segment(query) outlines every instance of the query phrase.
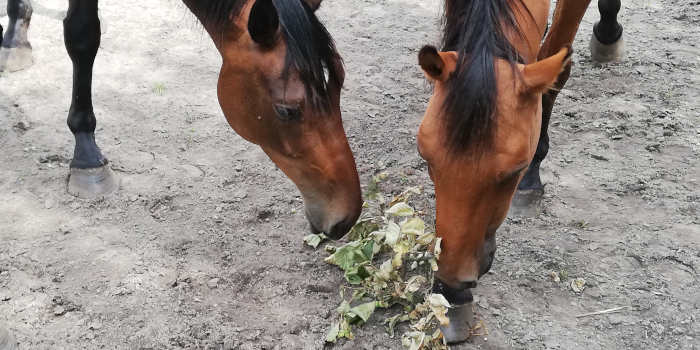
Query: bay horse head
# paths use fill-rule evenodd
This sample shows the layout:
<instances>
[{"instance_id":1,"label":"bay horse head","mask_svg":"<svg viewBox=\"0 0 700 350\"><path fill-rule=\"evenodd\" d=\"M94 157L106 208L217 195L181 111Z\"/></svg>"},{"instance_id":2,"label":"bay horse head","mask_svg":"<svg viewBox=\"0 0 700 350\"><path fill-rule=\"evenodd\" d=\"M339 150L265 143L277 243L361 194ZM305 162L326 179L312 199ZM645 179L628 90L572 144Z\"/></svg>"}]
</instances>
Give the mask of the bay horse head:
<instances>
[{"instance_id":1,"label":"bay horse head","mask_svg":"<svg viewBox=\"0 0 700 350\"><path fill-rule=\"evenodd\" d=\"M545 26L531 26L528 31L521 33L509 4L518 1L502 0L485 0L473 1L447 0L444 41L444 51L440 52L435 47L427 46L419 52L419 63L427 77L434 85L433 92L417 135L419 153L428 163L429 174L435 186L436 202L436 232L443 240L437 275L444 288L456 292L475 287L478 279L491 268L496 248L495 233L505 218L518 183L527 169L537 147L540 131L542 94L552 86L570 57L571 50L565 47L556 56L525 65L523 57L531 62L535 61L537 52L529 53L528 40L537 48ZM541 15L530 13L540 19L536 22L546 24L547 6ZM515 47L510 44L511 37L519 38L525 44Z\"/></svg>"},{"instance_id":2,"label":"bay horse head","mask_svg":"<svg viewBox=\"0 0 700 350\"><path fill-rule=\"evenodd\" d=\"M321 0L192 0L185 2L202 22L214 41L223 59L218 84L218 99L228 123L243 138L260 146L273 162L294 182L304 198L307 217L314 232L324 232L333 238L340 238L350 229L360 215L362 200L356 165L343 128L340 107L340 96L344 78L343 62L330 35L314 13Z\"/></svg>"}]
</instances>

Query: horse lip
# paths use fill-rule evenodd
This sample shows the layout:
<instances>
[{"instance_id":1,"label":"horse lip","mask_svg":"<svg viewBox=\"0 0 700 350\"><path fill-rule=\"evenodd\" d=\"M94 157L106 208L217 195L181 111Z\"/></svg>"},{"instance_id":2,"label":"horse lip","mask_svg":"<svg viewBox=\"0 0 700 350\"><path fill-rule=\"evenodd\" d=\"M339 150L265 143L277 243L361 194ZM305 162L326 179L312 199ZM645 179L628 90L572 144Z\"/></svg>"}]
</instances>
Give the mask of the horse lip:
<instances>
[{"instance_id":1,"label":"horse lip","mask_svg":"<svg viewBox=\"0 0 700 350\"><path fill-rule=\"evenodd\" d=\"M470 288L476 287L476 282L471 282L463 283L457 288L451 287L438 279L436 279L434 283L433 290L434 293L438 293L443 295L451 305L462 305L467 304L473 302L473 296Z\"/></svg>"}]
</instances>

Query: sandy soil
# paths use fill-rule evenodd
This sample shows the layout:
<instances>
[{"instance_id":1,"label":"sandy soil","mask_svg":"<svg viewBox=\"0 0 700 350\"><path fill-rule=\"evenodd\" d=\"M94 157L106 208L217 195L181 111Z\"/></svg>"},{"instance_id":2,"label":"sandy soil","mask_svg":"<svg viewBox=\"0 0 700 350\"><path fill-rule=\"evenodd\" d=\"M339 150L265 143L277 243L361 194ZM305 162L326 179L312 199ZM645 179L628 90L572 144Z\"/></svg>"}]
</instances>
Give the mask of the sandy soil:
<instances>
[{"instance_id":1,"label":"sandy soil","mask_svg":"<svg viewBox=\"0 0 700 350\"><path fill-rule=\"evenodd\" d=\"M339 271L321 261L325 253L305 247L301 239L308 229L297 190L258 148L243 141L227 125L214 98L219 59L212 44L181 4L173 0L103 1L101 10L105 28L95 70L94 91L99 143L122 181L120 192L103 200L83 201L66 194L65 179L74 141L65 124L70 98L71 66L63 45L61 20L66 0L38 0L30 34L36 62L32 69L0 77L0 278L0 323L14 334L23 349L319 349L338 299ZM490 334L454 349L700 349L700 121L700 6L697 1L625 1L620 20L625 28L627 55L625 62L601 66L591 63L587 47L597 12L592 5L578 36L572 76L559 98L551 128L552 150L543 165L547 192L542 213L536 217L510 217L499 230L497 259L491 273L481 279L476 304ZM393 174L382 189L396 192L409 185L425 185L426 193L416 203L431 219L435 204L426 168L416 151L415 134L430 92L415 61L420 46L438 41L436 0L327 0L321 11L347 63L347 82L342 104L346 128L364 184L378 170ZM359 339L328 347L334 349L399 349L400 342L385 335L379 316L357 333ZM622 312L579 318L575 315L623 306ZM585 289L577 294L569 285L574 278L585 278Z\"/></svg>"}]
</instances>

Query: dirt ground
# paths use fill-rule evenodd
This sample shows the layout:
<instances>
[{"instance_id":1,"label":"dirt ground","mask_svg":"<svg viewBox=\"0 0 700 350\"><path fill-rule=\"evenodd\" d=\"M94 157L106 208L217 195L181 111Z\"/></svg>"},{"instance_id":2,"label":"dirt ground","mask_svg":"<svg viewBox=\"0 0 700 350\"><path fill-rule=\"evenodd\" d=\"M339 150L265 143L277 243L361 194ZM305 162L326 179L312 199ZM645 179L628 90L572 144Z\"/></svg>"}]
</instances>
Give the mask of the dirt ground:
<instances>
[{"instance_id":1,"label":"dirt ground","mask_svg":"<svg viewBox=\"0 0 700 350\"><path fill-rule=\"evenodd\" d=\"M94 91L98 142L121 180L121 190L104 200L86 201L69 196L64 187L74 141L65 123L70 101L71 64L63 45L61 22L66 0L37 0L30 33L36 64L28 70L0 76L0 323L17 337L22 349L320 349L338 299L337 286L344 281L339 270L321 261L326 254L303 246L302 237L308 231L298 190L257 147L245 142L228 127L216 102L215 87L220 60L211 42L184 7L174 0L102 1L101 12L105 31L95 67ZM559 98L551 128L552 148L543 165L546 194L542 212L535 217L511 217L500 227L495 265L475 291L477 310L488 328L488 335L453 349L700 349L700 46L700 3L684 0L624 1L620 21L624 27L627 55L624 62L600 66L591 62L587 44L598 15L593 2L576 41L573 74ZM414 203L433 221L434 199L427 169L416 150L415 134L431 91L416 63L417 50L426 43L437 43L438 0L327 0L320 11L346 60L347 80L342 102L344 121L364 185L375 172L386 171L392 175L382 189L390 194L410 185L425 185L425 194ZM400 349L400 341L385 334L379 314L350 340L328 349ZM576 318L581 314L624 306L620 312ZM572 291L571 282L579 277L586 280L583 292Z\"/></svg>"}]
</instances>

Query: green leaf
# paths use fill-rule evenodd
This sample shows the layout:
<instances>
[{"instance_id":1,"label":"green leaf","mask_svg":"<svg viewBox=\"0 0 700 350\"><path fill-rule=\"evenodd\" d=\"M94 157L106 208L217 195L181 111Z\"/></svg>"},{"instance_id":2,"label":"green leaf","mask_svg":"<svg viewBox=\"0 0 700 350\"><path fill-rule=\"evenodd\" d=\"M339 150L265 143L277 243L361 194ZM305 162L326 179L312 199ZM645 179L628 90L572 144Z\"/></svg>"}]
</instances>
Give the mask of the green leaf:
<instances>
[{"instance_id":1,"label":"green leaf","mask_svg":"<svg viewBox=\"0 0 700 350\"><path fill-rule=\"evenodd\" d=\"M363 298L367 293L365 290L361 289L356 289L355 291L354 289L350 302L357 301ZM348 306L348 310L349 312L349 308Z\"/></svg>"},{"instance_id":2,"label":"green leaf","mask_svg":"<svg viewBox=\"0 0 700 350\"><path fill-rule=\"evenodd\" d=\"M361 304L350 309L350 310L346 315L348 316L351 323L359 322L361 320L363 323L367 321L374 311L376 306L376 302L372 301L367 303Z\"/></svg>"},{"instance_id":3,"label":"green leaf","mask_svg":"<svg viewBox=\"0 0 700 350\"><path fill-rule=\"evenodd\" d=\"M340 248L337 248L335 252L324 260L325 262L336 265L345 271L349 269L355 265L369 260L363 252L363 251L360 247L360 242L351 242Z\"/></svg>"},{"instance_id":4,"label":"green leaf","mask_svg":"<svg viewBox=\"0 0 700 350\"><path fill-rule=\"evenodd\" d=\"M370 277L370 273L366 269L365 265L359 265L350 268L346 270L344 275L346 279L349 283L354 285L361 284L366 278Z\"/></svg>"},{"instance_id":5,"label":"green leaf","mask_svg":"<svg viewBox=\"0 0 700 350\"><path fill-rule=\"evenodd\" d=\"M407 235L418 236L423 235L425 228L425 224L423 220L419 218L415 217L410 219L401 225L401 232Z\"/></svg>"},{"instance_id":6,"label":"green leaf","mask_svg":"<svg viewBox=\"0 0 700 350\"><path fill-rule=\"evenodd\" d=\"M387 332L388 332L391 338L393 338L395 334L394 335L394 330L397 324L399 323L408 321L409 319L408 315L402 314L398 314L385 320Z\"/></svg>"},{"instance_id":7,"label":"green leaf","mask_svg":"<svg viewBox=\"0 0 700 350\"><path fill-rule=\"evenodd\" d=\"M406 332L402 337L402 345L406 348L410 350L417 350L422 349L425 343L426 334L422 332L418 331Z\"/></svg>"},{"instance_id":8,"label":"green leaf","mask_svg":"<svg viewBox=\"0 0 700 350\"><path fill-rule=\"evenodd\" d=\"M385 229L385 241L389 246L393 247L399 239L400 235L400 228L397 224L392 221L389 221L386 228Z\"/></svg>"},{"instance_id":9,"label":"green leaf","mask_svg":"<svg viewBox=\"0 0 700 350\"><path fill-rule=\"evenodd\" d=\"M407 202L410 197L414 194L420 194L421 192L421 188L419 187L410 187L405 190L405 191L398 195L391 201L389 205L391 206L396 203L403 202Z\"/></svg>"},{"instance_id":10,"label":"green leaf","mask_svg":"<svg viewBox=\"0 0 700 350\"><path fill-rule=\"evenodd\" d=\"M381 231L375 231L370 234L370 236L380 247L380 243L385 239L386 233L387 232L383 231L379 230Z\"/></svg>"},{"instance_id":11,"label":"green leaf","mask_svg":"<svg viewBox=\"0 0 700 350\"><path fill-rule=\"evenodd\" d=\"M439 237L435 239L434 252L435 257L438 261L441 253L441 245L442 239L443 238Z\"/></svg>"},{"instance_id":12,"label":"green leaf","mask_svg":"<svg viewBox=\"0 0 700 350\"><path fill-rule=\"evenodd\" d=\"M375 275L379 280L387 281L391 279L391 274L394 270L391 259L388 259L382 263L379 270Z\"/></svg>"},{"instance_id":13,"label":"green leaf","mask_svg":"<svg viewBox=\"0 0 700 350\"><path fill-rule=\"evenodd\" d=\"M371 219L365 219L355 224L348 234L350 240L360 240L365 238L369 236L369 234L379 229L379 225Z\"/></svg>"},{"instance_id":14,"label":"green leaf","mask_svg":"<svg viewBox=\"0 0 700 350\"><path fill-rule=\"evenodd\" d=\"M372 240L368 240L368 241L364 243L361 249L362 252L367 261L371 261L373 259L374 255L374 241Z\"/></svg>"},{"instance_id":15,"label":"green leaf","mask_svg":"<svg viewBox=\"0 0 700 350\"><path fill-rule=\"evenodd\" d=\"M335 322L331 327L326 337L325 341L330 343L334 343L337 341L340 329L340 326L338 322Z\"/></svg>"},{"instance_id":16,"label":"green leaf","mask_svg":"<svg viewBox=\"0 0 700 350\"><path fill-rule=\"evenodd\" d=\"M427 299L430 308L433 313L440 323L441 325L445 326L449 325L449 320L446 315L450 304L442 294L430 294Z\"/></svg>"},{"instance_id":17,"label":"green leaf","mask_svg":"<svg viewBox=\"0 0 700 350\"><path fill-rule=\"evenodd\" d=\"M317 248L320 243L329 238L324 234L309 234L303 238L304 242L308 245L314 248Z\"/></svg>"},{"instance_id":18,"label":"green leaf","mask_svg":"<svg viewBox=\"0 0 700 350\"><path fill-rule=\"evenodd\" d=\"M350 305L347 301L343 300L336 310L339 314L344 314L350 311Z\"/></svg>"},{"instance_id":19,"label":"green leaf","mask_svg":"<svg viewBox=\"0 0 700 350\"><path fill-rule=\"evenodd\" d=\"M418 275L410 277L406 283L405 292L410 293L414 293L420 289L424 284L427 284L427 280L424 276Z\"/></svg>"},{"instance_id":20,"label":"green leaf","mask_svg":"<svg viewBox=\"0 0 700 350\"><path fill-rule=\"evenodd\" d=\"M338 338L343 338L352 339L355 337L354 336L352 332L352 327L346 317L342 317L339 328L340 328L338 335Z\"/></svg>"},{"instance_id":21,"label":"green leaf","mask_svg":"<svg viewBox=\"0 0 700 350\"><path fill-rule=\"evenodd\" d=\"M395 254L392 259L392 266L396 269L400 268L403 264L403 253L395 253Z\"/></svg>"},{"instance_id":22,"label":"green leaf","mask_svg":"<svg viewBox=\"0 0 700 350\"><path fill-rule=\"evenodd\" d=\"M409 205L404 202L400 202L395 204L385 212L388 215L398 216L402 217L411 216L414 214L414 210Z\"/></svg>"},{"instance_id":23,"label":"green leaf","mask_svg":"<svg viewBox=\"0 0 700 350\"><path fill-rule=\"evenodd\" d=\"M435 237L436 237L434 233L425 233L421 235L416 239L417 243L424 246L430 245L435 239Z\"/></svg>"},{"instance_id":24,"label":"green leaf","mask_svg":"<svg viewBox=\"0 0 700 350\"><path fill-rule=\"evenodd\" d=\"M400 268L403 264L403 259L404 255L408 253L411 249L409 242L404 240L399 242L395 245L393 247L395 254L392 261L393 268Z\"/></svg>"}]
</instances>

